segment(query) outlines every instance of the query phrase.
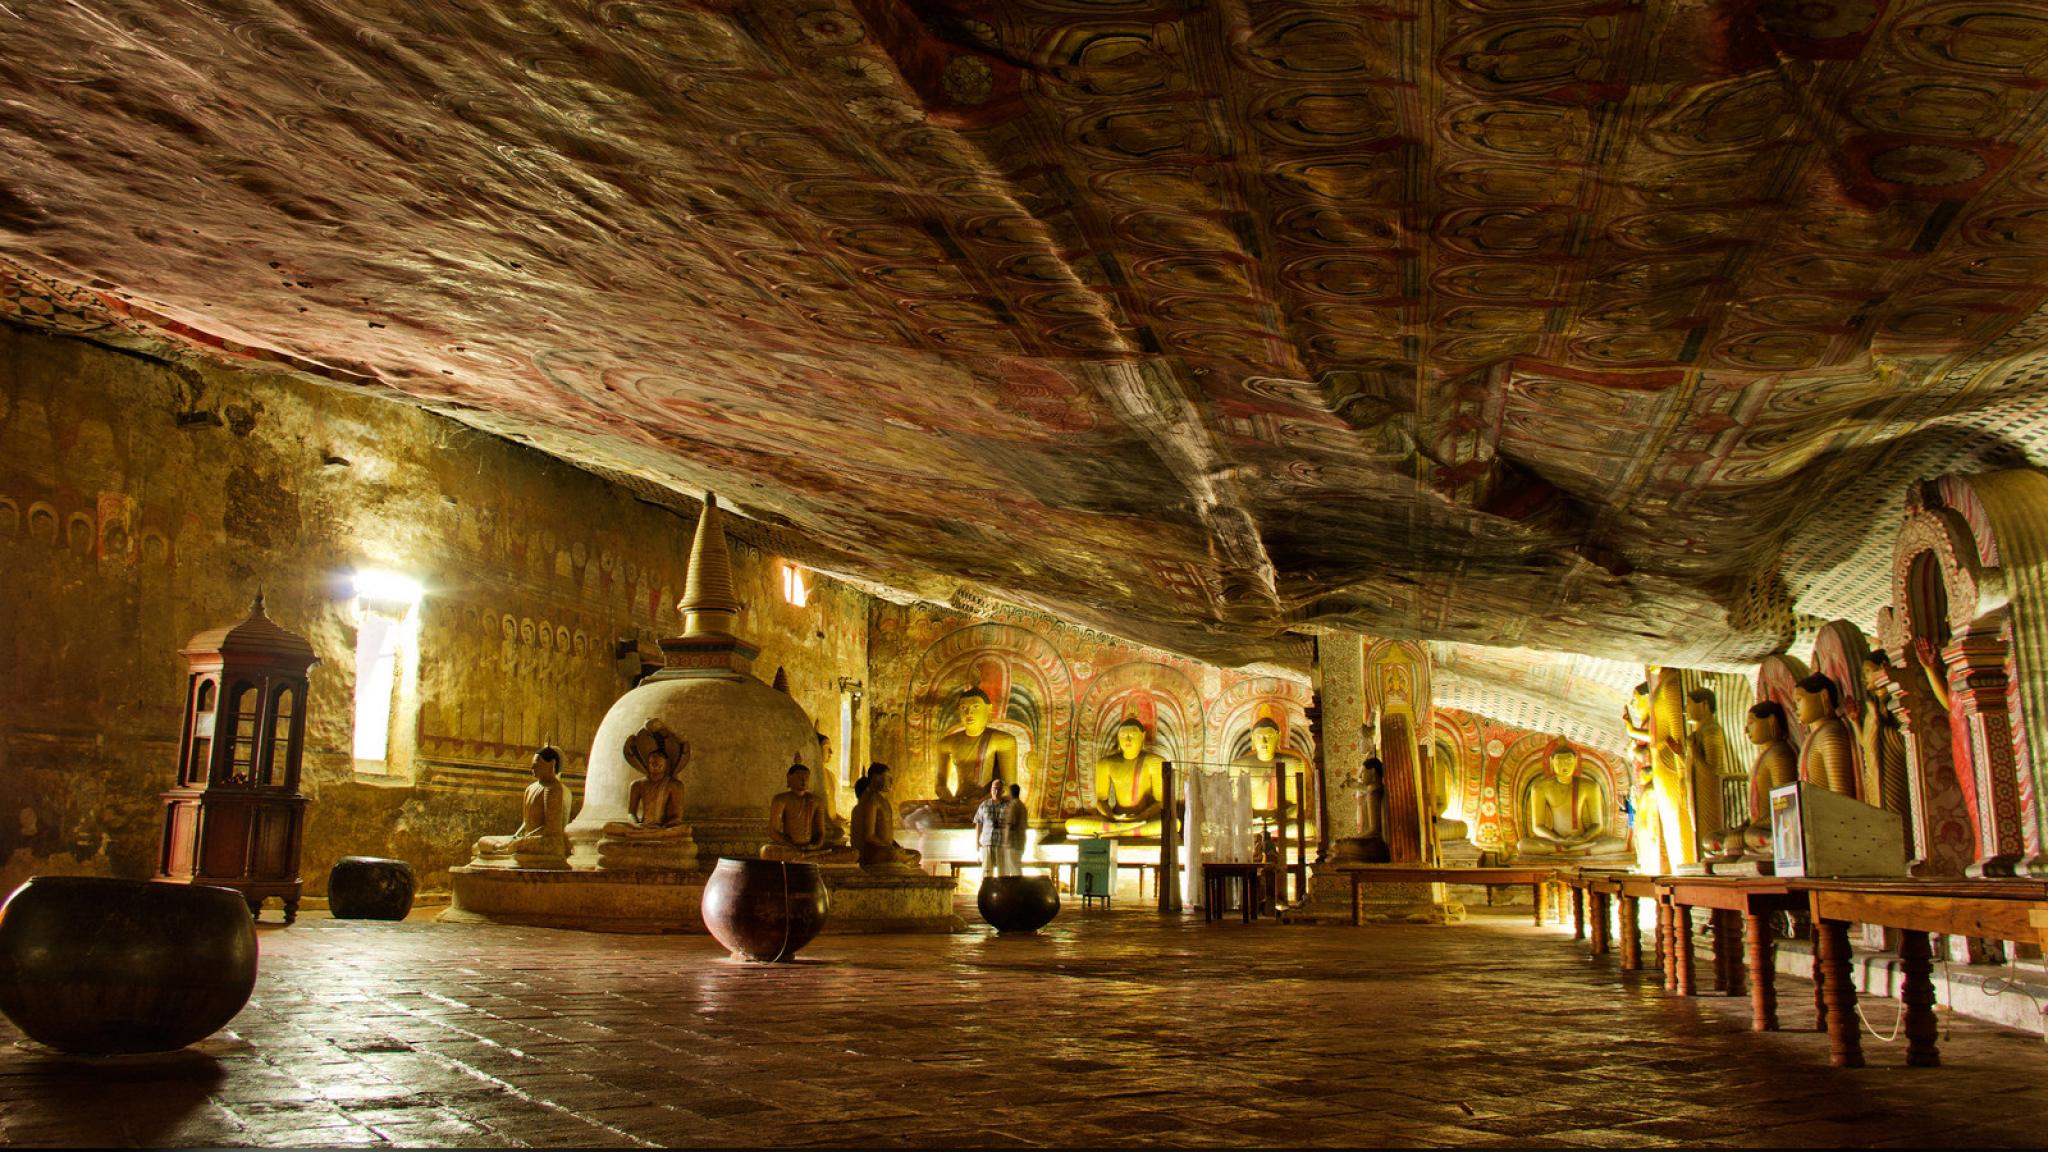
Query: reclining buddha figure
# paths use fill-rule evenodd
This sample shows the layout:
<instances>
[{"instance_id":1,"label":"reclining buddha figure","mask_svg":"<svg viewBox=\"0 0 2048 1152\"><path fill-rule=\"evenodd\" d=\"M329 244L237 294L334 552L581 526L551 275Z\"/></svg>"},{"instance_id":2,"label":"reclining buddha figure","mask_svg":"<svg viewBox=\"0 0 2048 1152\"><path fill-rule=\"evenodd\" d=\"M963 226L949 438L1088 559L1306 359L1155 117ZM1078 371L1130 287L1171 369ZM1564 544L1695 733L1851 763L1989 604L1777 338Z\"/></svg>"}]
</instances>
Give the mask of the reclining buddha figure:
<instances>
[{"instance_id":1,"label":"reclining buddha figure","mask_svg":"<svg viewBox=\"0 0 2048 1152\"><path fill-rule=\"evenodd\" d=\"M1609 807L1601 783L1581 769L1579 755L1568 742L1560 741L1549 751L1548 771L1530 784L1523 809L1526 831L1515 847L1518 854L1533 856L1591 856L1623 853L1626 847L1625 836L1609 831L1607 817Z\"/></svg>"},{"instance_id":2,"label":"reclining buddha figure","mask_svg":"<svg viewBox=\"0 0 2048 1152\"><path fill-rule=\"evenodd\" d=\"M1116 751L1099 759L1094 766L1093 812L1069 817L1064 824L1069 835L1153 838L1162 834L1162 757L1145 749L1147 732L1137 719L1125 719L1116 730Z\"/></svg>"}]
</instances>

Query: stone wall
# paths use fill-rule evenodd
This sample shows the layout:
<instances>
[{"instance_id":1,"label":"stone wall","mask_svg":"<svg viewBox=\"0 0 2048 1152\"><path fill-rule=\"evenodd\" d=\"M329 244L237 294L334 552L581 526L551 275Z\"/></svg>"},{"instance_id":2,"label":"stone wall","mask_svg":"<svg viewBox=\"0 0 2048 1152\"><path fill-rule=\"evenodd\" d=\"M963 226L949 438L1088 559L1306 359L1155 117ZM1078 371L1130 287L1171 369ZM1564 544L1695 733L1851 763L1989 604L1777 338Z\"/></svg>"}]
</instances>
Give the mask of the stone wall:
<instances>
[{"instance_id":1,"label":"stone wall","mask_svg":"<svg viewBox=\"0 0 2048 1152\"><path fill-rule=\"evenodd\" d=\"M195 371L0 324L0 729L0 892L38 871L149 876L159 847L159 791L170 786L185 682L179 648L195 632L237 621L260 589L275 620L309 637L322 658L312 674L305 780L311 804L303 874L316 895L334 858L351 853L405 857L435 889L478 833L510 830L534 745L558 743L577 788L595 727L661 635L672 633L693 522L544 455L403 404L256 374ZM761 645L760 675L785 667L794 696L827 732L837 733L840 679L866 676L868 597L819 577L806 609L783 603L777 562L734 541L735 582L748 606L740 630ZM394 773L360 773L351 755L356 627L349 573L363 566L397 569L422 581L417 680L399 720L417 732L413 756L393 755Z\"/></svg>"}]
</instances>

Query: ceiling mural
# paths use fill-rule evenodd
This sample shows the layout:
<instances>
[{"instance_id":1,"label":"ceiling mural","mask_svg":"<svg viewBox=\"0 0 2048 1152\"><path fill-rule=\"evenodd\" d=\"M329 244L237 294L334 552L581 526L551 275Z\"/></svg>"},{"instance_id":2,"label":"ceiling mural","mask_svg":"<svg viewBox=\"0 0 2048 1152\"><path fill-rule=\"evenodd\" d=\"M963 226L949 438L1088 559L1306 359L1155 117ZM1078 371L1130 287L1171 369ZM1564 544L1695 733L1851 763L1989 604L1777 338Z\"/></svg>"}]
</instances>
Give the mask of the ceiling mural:
<instances>
[{"instance_id":1,"label":"ceiling mural","mask_svg":"<svg viewBox=\"0 0 2048 1152\"><path fill-rule=\"evenodd\" d=\"M2048 15L2019 2L1569 3L1460 0L1215 5L1097 2L460 3L447 0L108 2L0 14L0 316L378 389L600 470L688 493L714 487L765 528L810 538L820 566L924 595L993 597L1215 662L1299 661L1284 632L1323 627L1694 666L1741 666L1792 641L1808 619L1873 617L1903 484L1958 461L2048 460L2037 412L2048 293Z\"/></svg>"}]
</instances>

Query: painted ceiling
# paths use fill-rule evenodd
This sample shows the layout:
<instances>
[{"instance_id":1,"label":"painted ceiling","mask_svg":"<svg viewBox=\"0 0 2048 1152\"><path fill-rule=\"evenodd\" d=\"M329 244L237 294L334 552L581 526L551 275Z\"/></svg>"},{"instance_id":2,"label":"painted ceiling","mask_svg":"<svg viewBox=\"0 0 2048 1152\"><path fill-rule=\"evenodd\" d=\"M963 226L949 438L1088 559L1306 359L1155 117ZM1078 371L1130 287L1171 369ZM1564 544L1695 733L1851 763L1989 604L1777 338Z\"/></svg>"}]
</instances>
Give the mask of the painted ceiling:
<instances>
[{"instance_id":1,"label":"painted ceiling","mask_svg":"<svg viewBox=\"0 0 2048 1152\"><path fill-rule=\"evenodd\" d=\"M1208 660L1299 662L1295 632L1323 627L1688 665L1736 666L1786 645L1810 617L1871 617L1904 483L1952 466L2042 459L2048 283L2048 14L2037 5L1839 0L1572 4L1522 0L1386 0L1382 3L852 2L671 3L436 0L114 0L65 6L0 1L0 315L377 389L639 484L723 496L820 567L956 603L1003 599Z\"/></svg>"}]
</instances>

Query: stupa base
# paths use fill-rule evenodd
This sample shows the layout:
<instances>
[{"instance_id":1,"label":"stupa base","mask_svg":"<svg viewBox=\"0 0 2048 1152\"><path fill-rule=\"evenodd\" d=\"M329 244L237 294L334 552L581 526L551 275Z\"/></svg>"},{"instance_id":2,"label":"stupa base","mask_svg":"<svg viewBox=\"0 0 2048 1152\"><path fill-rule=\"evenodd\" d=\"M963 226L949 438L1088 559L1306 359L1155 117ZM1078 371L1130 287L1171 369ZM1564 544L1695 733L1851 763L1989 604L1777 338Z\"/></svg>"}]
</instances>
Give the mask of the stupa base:
<instances>
[{"instance_id":1,"label":"stupa base","mask_svg":"<svg viewBox=\"0 0 2048 1152\"><path fill-rule=\"evenodd\" d=\"M629 934L706 934L700 907L709 869L622 871L587 869L456 868L452 869L452 904L438 919L453 923L493 923ZM899 874L865 872L855 867L827 867L820 869L830 895L830 913L823 934L884 933L946 933L963 930L966 924L953 911L954 880L917 873Z\"/></svg>"}]
</instances>

